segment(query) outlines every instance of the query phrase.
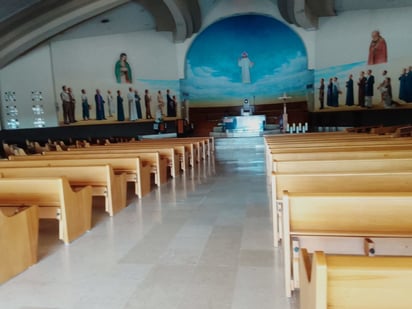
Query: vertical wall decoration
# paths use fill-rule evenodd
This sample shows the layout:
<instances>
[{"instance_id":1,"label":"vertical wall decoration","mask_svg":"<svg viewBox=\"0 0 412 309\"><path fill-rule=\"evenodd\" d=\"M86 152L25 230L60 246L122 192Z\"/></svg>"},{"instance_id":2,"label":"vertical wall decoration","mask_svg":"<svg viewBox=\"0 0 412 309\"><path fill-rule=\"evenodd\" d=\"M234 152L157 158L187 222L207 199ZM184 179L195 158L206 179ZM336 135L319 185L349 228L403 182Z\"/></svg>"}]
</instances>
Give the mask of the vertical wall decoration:
<instances>
[{"instance_id":1,"label":"vertical wall decoration","mask_svg":"<svg viewBox=\"0 0 412 309\"><path fill-rule=\"evenodd\" d=\"M41 103L43 100L43 96L41 91L35 90L31 92L31 98L33 103L32 108L33 113L34 115L34 119L33 123L34 127L45 127L44 113L44 109L42 104Z\"/></svg>"},{"instance_id":2,"label":"vertical wall decoration","mask_svg":"<svg viewBox=\"0 0 412 309\"><path fill-rule=\"evenodd\" d=\"M18 118L18 111L16 103L16 95L15 91L5 91L3 95L4 100L6 109L6 120L7 128L10 129L18 129L20 125Z\"/></svg>"}]
</instances>

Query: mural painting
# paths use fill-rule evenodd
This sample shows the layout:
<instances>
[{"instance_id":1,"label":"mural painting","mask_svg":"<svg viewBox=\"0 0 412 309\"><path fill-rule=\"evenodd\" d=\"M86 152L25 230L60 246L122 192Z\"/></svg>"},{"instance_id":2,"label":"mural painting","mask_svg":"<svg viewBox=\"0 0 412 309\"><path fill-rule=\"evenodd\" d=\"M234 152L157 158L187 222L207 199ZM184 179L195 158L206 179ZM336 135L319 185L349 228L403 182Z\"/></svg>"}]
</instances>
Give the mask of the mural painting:
<instances>
[{"instance_id":1,"label":"mural painting","mask_svg":"<svg viewBox=\"0 0 412 309\"><path fill-rule=\"evenodd\" d=\"M272 103L285 93L297 99L305 99L307 86L313 83L313 72L308 69L308 65L306 49L300 37L285 24L271 17L260 15L241 15L223 19L211 25L198 35L188 52L186 59L186 79L181 82L182 93L190 100L191 106L223 106L240 105L246 98L253 104L263 104Z\"/></svg>"}]
</instances>

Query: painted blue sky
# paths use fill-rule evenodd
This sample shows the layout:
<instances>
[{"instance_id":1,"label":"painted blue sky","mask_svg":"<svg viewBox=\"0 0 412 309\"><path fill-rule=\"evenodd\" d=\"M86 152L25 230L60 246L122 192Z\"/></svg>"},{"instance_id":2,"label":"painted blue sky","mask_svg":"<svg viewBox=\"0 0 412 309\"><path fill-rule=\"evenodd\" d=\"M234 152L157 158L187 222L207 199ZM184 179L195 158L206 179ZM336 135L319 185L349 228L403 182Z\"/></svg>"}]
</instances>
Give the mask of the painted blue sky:
<instances>
[{"instance_id":1,"label":"painted blue sky","mask_svg":"<svg viewBox=\"0 0 412 309\"><path fill-rule=\"evenodd\" d=\"M340 65L326 68L315 71L315 85L318 87L320 83L320 78L324 78L326 82L331 78L336 77L342 82L348 79L349 74L353 74L354 80L357 80L359 76L359 72L363 70L365 73L367 68L367 64L364 60L360 62L353 63Z\"/></svg>"},{"instance_id":2,"label":"painted blue sky","mask_svg":"<svg viewBox=\"0 0 412 309\"><path fill-rule=\"evenodd\" d=\"M186 70L186 79L183 83L184 91L188 92L192 98L206 99L238 97L250 93L266 96L274 96L287 90L293 92L303 93L307 84L313 82L313 73L307 70L307 56L305 47L299 36L286 25L270 17L259 15L242 15L232 17L216 22L203 31L194 41L187 55ZM241 70L238 65L238 59L245 50L254 64L250 71L252 84L241 84Z\"/></svg>"}]
</instances>

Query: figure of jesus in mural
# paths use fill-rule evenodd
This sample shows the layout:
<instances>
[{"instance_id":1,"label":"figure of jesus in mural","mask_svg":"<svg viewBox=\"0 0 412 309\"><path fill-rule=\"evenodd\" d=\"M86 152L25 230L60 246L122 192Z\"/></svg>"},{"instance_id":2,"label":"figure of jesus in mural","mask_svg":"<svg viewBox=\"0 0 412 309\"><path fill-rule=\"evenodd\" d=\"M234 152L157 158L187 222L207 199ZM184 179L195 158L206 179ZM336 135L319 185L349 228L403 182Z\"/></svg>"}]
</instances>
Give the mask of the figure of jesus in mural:
<instances>
[{"instance_id":1,"label":"figure of jesus in mural","mask_svg":"<svg viewBox=\"0 0 412 309\"><path fill-rule=\"evenodd\" d=\"M372 38L369 49L368 64L369 65L373 65L383 63L387 63L387 57L388 59L387 50L387 45L385 39L381 36L379 31L376 30L372 32L371 36Z\"/></svg>"},{"instance_id":2,"label":"figure of jesus in mural","mask_svg":"<svg viewBox=\"0 0 412 309\"><path fill-rule=\"evenodd\" d=\"M116 62L115 67L115 74L117 82L118 83L132 83L132 77L131 68L128 62L127 61L127 54L125 53L121 53L120 56L119 60Z\"/></svg>"},{"instance_id":3,"label":"figure of jesus in mural","mask_svg":"<svg viewBox=\"0 0 412 309\"><path fill-rule=\"evenodd\" d=\"M251 83L250 70L250 68L252 68L254 64L249 58L247 52L243 52L241 55L241 56L238 61L238 65L241 69L242 79L242 83Z\"/></svg>"}]
</instances>

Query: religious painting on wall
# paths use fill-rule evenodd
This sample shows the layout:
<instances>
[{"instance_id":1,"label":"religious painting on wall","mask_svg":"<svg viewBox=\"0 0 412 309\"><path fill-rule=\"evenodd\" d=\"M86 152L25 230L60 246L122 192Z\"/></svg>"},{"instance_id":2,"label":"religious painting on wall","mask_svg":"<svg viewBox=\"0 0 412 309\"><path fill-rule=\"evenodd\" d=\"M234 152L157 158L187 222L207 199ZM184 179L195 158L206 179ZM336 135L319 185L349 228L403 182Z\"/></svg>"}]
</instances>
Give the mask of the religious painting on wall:
<instances>
[{"instance_id":1,"label":"religious painting on wall","mask_svg":"<svg viewBox=\"0 0 412 309\"><path fill-rule=\"evenodd\" d=\"M251 104L268 104L276 102L285 93L297 100L305 100L308 85L313 83L313 72L308 69L307 53L303 41L290 27L272 17L252 14L229 17L216 22L208 27L196 37L189 50L186 57L185 78L181 83L182 92L187 96L192 106L197 107L220 106L233 106L241 104L247 98Z\"/></svg>"},{"instance_id":2,"label":"religious painting on wall","mask_svg":"<svg viewBox=\"0 0 412 309\"><path fill-rule=\"evenodd\" d=\"M389 31L393 26L382 21L382 27L386 29L388 43L379 30L373 30L367 32L352 34L351 38L364 43L360 46L356 45L349 51L352 56L345 61L353 59L353 62L340 64L338 55L336 55L336 65L315 69L315 111L340 111L370 109L412 108L412 94L412 72L411 59L408 49L404 47L406 43L397 32ZM349 38L340 37L339 42ZM370 36L370 40L365 41L366 35ZM391 48L389 57L389 46Z\"/></svg>"},{"instance_id":3,"label":"religious painting on wall","mask_svg":"<svg viewBox=\"0 0 412 309\"><path fill-rule=\"evenodd\" d=\"M132 71L130 66L127 60L127 54L125 53L121 53L118 61L116 62L115 67L114 73L115 73L117 83L132 83Z\"/></svg>"}]
</instances>

